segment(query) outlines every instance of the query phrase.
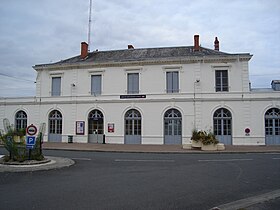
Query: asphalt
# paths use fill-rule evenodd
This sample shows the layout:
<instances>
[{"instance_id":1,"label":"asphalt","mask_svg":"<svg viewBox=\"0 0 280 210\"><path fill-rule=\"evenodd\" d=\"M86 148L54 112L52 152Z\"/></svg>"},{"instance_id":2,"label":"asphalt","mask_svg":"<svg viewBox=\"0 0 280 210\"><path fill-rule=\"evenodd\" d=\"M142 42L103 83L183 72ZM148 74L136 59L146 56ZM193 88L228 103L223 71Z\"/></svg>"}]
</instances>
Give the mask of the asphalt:
<instances>
[{"instance_id":1,"label":"asphalt","mask_svg":"<svg viewBox=\"0 0 280 210\"><path fill-rule=\"evenodd\" d=\"M225 146L225 150L221 151L203 151L195 149L183 149L182 145L136 145L114 144L100 144L78 143L57 143L43 142L43 150L57 150L80 151L108 152L140 153L171 153L194 154L214 154L221 153L221 154L228 153L280 153L280 145L259 146L227 145ZM271 207L278 208L280 201L280 190L273 192L272 191L271 195L261 195L257 197L244 199L220 206L212 209L217 209L221 210L226 209L249 209L247 210L256 209L265 209L268 205L272 209ZM69 167L75 163L73 160L67 158L55 157L45 157L48 161L41 164L32 164L12 165L8 165L0 164L0 172L24 172L29 171L48 170Z\"/></svg>"},{"instance_id":2,"label":"asphalt","mask_svg":"<svg viewBox=\"0 0 280 210\"><path fill-rule=\"evenodd\" d=\"M134 153L132 152L141 153L205 153L203 154L210 153L280 153L280 145L257 146L229 145L224 146L226 149L222 151L203 151L195 149L183 149L183 145L145 145L123 144L101 144L79 143L59 143L43 142L43 149L58 150L82 151L108 152L123 152Z\"/></svg>"}]
</instances>

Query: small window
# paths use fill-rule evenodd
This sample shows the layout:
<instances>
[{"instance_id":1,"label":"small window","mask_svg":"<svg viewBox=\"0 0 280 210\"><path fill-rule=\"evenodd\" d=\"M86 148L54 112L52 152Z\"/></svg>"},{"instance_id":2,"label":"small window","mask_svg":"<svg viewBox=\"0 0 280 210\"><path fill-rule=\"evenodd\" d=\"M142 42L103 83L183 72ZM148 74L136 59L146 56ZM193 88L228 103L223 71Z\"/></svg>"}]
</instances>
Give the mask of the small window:
<instances>
[{"instance_id":1,"label":"small window","mask_svg":"<svg viewBox=\"0 0 280 210\"><path fill-rule=\"evenodd\" d=\"M179 75L178 71L174 71L170 72L166 72L166 89L167 93L178 93L179 91Z\"/></svg>"},{"instance_id":2,"label":"small window","mask_svg":"<svg viewBox=\"0 0 280 210\"><path fill-rule=\"evenodd\" d=\"M60 96L61 94L61 77L52 77L52 83L51 96Z\"/></svg>"},{"instance_id":3,"label":"small window","mask_svg":"<svg viewBox=\"0 0 280 210\"><path fill-rule=\"evenodd\" d=\"M216 83L215 81L216 87L216 92L225 92L229 90L228 81L228 71L226 70L216 70L215 73L215 77Z\"/></svg>"},{"instance_id":4,"label":"small window","mask_svg":"<svg viewBox=\"0 0 280 210\"><path fill-rule=\"evenodd\" d=\"M100 75L92 75L91 78L91 95L100 95L101 93L101 92L102 76Z\"/></svg>"},{"instance_id":5,"label":"small window","mask_svg":"<svg viewBox=\"0 0 280 210\"><path fill-rule=\"evenodd\" d=\"M128 73L127 76L127 93L130 94L138 94L139 92L139 73Z\"/></svg>"}]
</instances>

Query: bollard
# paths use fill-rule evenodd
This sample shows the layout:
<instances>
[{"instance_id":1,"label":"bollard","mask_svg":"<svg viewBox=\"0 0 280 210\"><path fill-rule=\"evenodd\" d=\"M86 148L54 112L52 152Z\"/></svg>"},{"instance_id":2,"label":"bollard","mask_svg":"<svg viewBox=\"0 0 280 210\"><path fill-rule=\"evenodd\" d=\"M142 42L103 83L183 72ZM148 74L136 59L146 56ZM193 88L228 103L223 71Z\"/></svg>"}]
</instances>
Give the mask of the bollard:
<instances>
[{"instance_id":1,"label":"bollard","mask_svg":"<svg viewBox=\"0 0 280 210\"><path fill-rule=\"evenodd\" d=\"M103 134L103 144L107 144L105 142L105 134Z\"/></svg>"}]
</instances>

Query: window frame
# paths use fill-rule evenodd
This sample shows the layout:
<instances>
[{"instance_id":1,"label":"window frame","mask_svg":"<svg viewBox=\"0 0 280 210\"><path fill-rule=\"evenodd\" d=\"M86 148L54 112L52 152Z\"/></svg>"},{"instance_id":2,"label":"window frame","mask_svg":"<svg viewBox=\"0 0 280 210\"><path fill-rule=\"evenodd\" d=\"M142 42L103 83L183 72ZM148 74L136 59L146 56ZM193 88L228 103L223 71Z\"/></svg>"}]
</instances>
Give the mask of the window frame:
<instances>
[{"instance_id":1,"label":"window frame","mask_svg":"<svg viewBox=\"0 0 280 210\"><path fill-rule=\"evenodd\" d=\"M103 78L103 75L100 73L95 73L97 74L92 74L90 75L91 81L91 85L90 94L95 96L102 95L102 88L103 80L102 82ZM94 90L93 89L93 83L94 85L93 81L93 77L100 77L100 81L99 81L100 83L98 88L100 89L96 91Z\"/></svg>"}]
</instances>

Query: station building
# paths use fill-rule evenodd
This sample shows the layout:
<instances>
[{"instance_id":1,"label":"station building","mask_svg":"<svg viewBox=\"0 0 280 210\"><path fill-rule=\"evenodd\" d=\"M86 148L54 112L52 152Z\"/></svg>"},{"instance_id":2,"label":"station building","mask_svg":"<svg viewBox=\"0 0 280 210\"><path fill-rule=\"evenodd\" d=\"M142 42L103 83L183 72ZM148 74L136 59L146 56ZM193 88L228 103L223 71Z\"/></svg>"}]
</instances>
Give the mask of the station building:
<instances>
[{"instance_id":1,"label":"station building","mask_svg":"<svg viewBox=\"0 0 280 210\"><path fill-rule=\"evenodd\" d=\"M124 50L97 51L89 52L87 43L81 42L81 55L54 63L36 65L32 67L37 71L36 88L36 96L24 98L0 98L0 129L3 129L3 119L6 118L18 128L24 128L31 123L38 126L42 123L46 123L46 132L43 141L56 142L68 142L69 136L73 136L73 141L83 143L101 143L104 135L106 143L127 144L183 144L189 142L193 129L213 131L219 141L225 144L240 145L263 145L280 144L280 80L272 80L271 88L261 89L251 89L249 79L249 69L248 64L253 55L246 53L231 54L219 51L219 42L216 37L214 44L214 49L202 48L199 43L199 36L195 34L193 46L137 49L130 45Z\"/></svg>"}]
</instances>

